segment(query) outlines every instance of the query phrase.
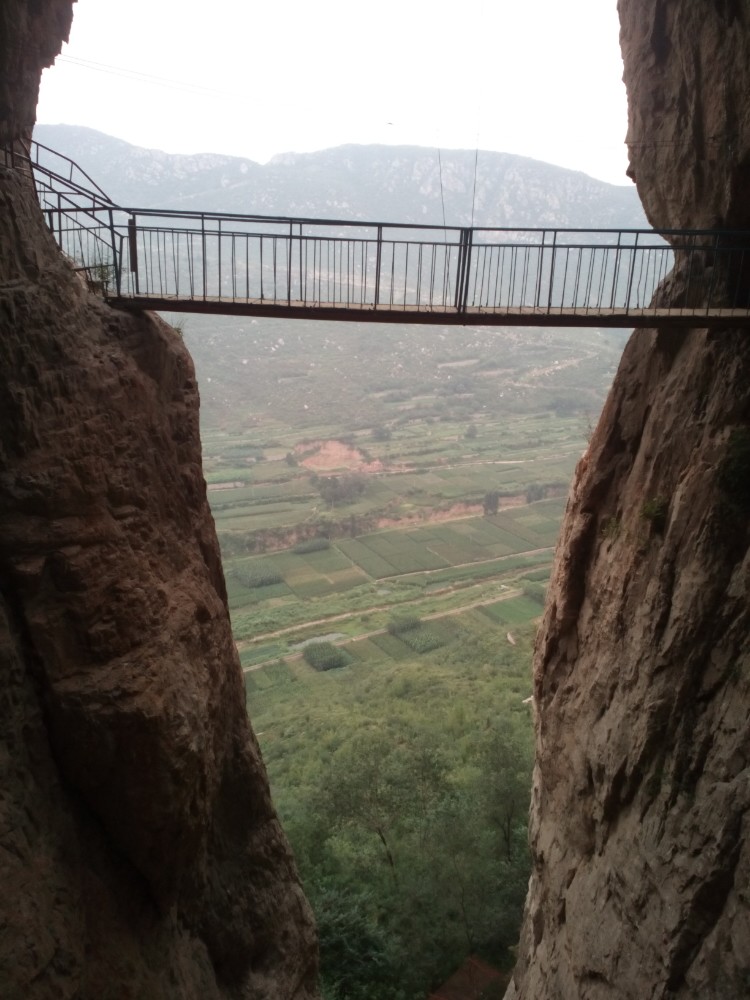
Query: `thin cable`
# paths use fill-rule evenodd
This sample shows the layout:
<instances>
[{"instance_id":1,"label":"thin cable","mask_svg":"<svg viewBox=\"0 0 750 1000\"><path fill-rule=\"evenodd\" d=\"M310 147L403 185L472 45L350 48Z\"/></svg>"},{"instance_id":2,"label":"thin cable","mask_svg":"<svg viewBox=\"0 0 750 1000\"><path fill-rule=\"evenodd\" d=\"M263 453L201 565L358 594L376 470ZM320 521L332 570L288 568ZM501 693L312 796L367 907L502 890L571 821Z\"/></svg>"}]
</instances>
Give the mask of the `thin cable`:
<instances>
[{"instance_id":1,"label":"thin cable","mask_svg":"<svg viewBox=\"0 0 750 1000\"><path fill-rule=\"evenodd\" d=\"M136 81L188 92L199 96L230 97L230 94L182 81L172 80L147 73L122 67L118 67L72 56L60 55L57 60L82 68L87 69Z\"/></svg>"},{"instance_id":2,"label":"thin cable","mask_svg":"<svg viewBox=\"0 0 750 1000\"><path fill-rule=\"evenodd\" d=\"M475 151L474 171L472 203L471 210L471 229L474 225L475 208L477 185L478 164L479 148L479 137L477 132L477 143Z\"/></svg>"},{"instance_id":3,"label":"thin cable","mask_svg":"<svg viewBox=\"0 0 750 1000\"><path fill-rule=\"evenodd\" d=\"M437 150L439 170L439 177L441 200L443 224L444 230L447 228L446 219L443 183L442 166L441 149L439 144Z\"/></svg>"},{"instance_id":4,"label":"thin cable","mask_svg":"<svg viewBox=\"0 0 750 1000\"><path fill-rule=\"evenodd\" d=\"M471 212L471 229L474 225L477 186L478 165L480 130L482 115L482 95L480 90L479 100L476 105L477 123L475 147L474 173ZM479 11L478 24L485 24L485 1L481 0Z\"/></svg>"}]
</instances>

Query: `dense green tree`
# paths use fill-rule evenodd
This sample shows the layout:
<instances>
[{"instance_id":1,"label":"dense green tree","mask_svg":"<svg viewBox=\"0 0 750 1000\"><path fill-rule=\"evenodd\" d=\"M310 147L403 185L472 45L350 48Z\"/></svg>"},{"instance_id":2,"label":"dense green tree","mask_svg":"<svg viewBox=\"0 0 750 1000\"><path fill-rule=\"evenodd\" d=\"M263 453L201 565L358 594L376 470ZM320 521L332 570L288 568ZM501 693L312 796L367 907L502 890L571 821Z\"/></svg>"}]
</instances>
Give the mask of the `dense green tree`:
<instances>
[{"instance_id":1,"label":"dense green tree","mask_svg":"<svg viewBox=\"0 0 750 1000\"><path fill-rule=\"evenodd\" d=\"M393 846L396 830L400 823L409 798L409 787L405 762L400 752L394 749L387 733L380 730L374 730L357 736L341 747L334 756L329 766L323 804L333 828L345 828L377 837L394 881L398 885L398 870Z\"/></svg>"},{"instance_id":2,"label":"dense green tree","mask_svg":"<svg viewBox=\"0 0 750 1000\"><path fill-rule=\"evenodd\" d=\"M307 814L317 818L306 833L294 825L289 829L299 856L306 887L320 920L325 999L398 997L421 998L473 951L499 962L515 942L528 876L528 857L524 846L531 768L531 743L527 716L516 720L507 711L491 727L464 734L458 743L449 742L425 721L425 731L394 724L365 730L342 742L330 757ZM361 963L349 952L365 945L371 958ZM307 846L300 851L300 835Z\"/></svg>"},{"instance_id":3,"label":"dense green tree","mask_svg":"<svg viewBox=\"0 0 750 1000\"><path fill-rule=\"evenodd\" d=\"M497 514L499 508L500 494L499 490L491 490L484 495L483 502L484 515L490 515Z\"/></svg>"},{"instance_id":4,"label":"dense green tree","mask_svg":"<svg viewBox=\"0 0 750 1000\"><path fill-rule=\"evenodd\" d=\"M487 829L495 832L499 838L505 860L511 862L519 849L519 844L524 844L529 802L529 781L533 757L531 745L527 734L513 718L509 716L487 732L482 739L478 753L482 773L487 776L484 797L486 811Z\"/></svg>"},{"instance_id":5,"label":"dense green tree","mask_svg":"<svg viewBox=\"0 0 750 1000\"><path fill-rule=\"evenodd\" d=\"M337 505L352 503L365 492L367 483L366 477L360 473L350 473L342 476L331 476L315 477L314 483L323 500L330 504L332 508Z\"/></svg>"},{"instance_id":6,"label":"dense green tree","mask_svg":"<svg viewBox=\"0 0 750 1000\"><path fill-rule=\"evenodd\" d=\"M546 588L544 584L538 581L528 580L523 580L523 592L525 596L529 597L540 605L540 607L544 607L546 599Z\"/></svg>"},{"instance_id":7,"label":"dense green tree","mask_svg":"<svg viewBox=\"0 0 750 1000\"><path fill-rule=\"evenodd\" d=\"M533 483L528 486L526 493L526 499L527 503L535 502L544 499L547 494L547 489L543 484L537 483Z\"/></svg>"},{"instance_id":8,"label":"dense green tree","mask_svg":"<svg viewBox=\"0 0 750 1000\"><path fill-rule=\"evenodd\" d=\"M349 661L349 657L345 651L327 641L310 642L303 651L304 660L314 669L320 671L325 671L345 666Z\"/></svg>"}]
</instances>

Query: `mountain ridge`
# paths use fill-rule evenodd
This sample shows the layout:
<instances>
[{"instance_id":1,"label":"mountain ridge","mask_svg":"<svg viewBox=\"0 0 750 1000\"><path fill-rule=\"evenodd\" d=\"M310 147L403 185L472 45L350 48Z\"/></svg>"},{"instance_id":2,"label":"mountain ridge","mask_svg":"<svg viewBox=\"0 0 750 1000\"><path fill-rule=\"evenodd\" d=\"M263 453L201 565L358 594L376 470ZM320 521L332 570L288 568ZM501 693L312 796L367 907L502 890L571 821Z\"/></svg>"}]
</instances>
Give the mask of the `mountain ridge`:
<instances>
[{"instance_id":1,"label":"mountain ridge","mask_svg":"<svg viewBox=\"0 0 750 1000\"><path fill-rule=\"evenodd\" d=\"M142 207L186 208L228 212L347 218L431 225L554 228L643 228L647 223L634 187L612 185L575 171L510 153L469 150L439 150L422 146L344 145L312 153L280 153L265 164L219 153L171 154L142 148L82 126L38 125L34 137L78 162L119 204Z\"/></svg>"}]
</instances>

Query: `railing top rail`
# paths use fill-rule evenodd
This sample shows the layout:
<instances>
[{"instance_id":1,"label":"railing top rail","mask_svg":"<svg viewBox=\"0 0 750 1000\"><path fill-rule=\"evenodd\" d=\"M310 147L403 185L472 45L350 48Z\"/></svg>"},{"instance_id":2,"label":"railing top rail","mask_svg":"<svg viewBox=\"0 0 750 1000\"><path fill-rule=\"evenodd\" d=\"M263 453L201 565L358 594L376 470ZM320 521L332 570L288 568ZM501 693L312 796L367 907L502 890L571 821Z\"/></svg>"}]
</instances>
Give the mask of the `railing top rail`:
<instances>
[{"instance_id":1,"label":"railing top rail","mask_svg":"<svg viewBox=\"0 0 750 1000\"><path fill-rule=\"evenodd\" d=\"M467 233L518 233L560 235L570 234L631 235L666 237L736 238L741 236L750 243L750 230L709 229L561 227L494 226L470 226L416 223L404 223L363 219L346 219L294 216L270 215L255 213L235 213L195 210L146 208L129 206L117 206L121 211L140 217L179 218L213 221L240 221L266 223L278 225L304 225L326 227L342 227L362 229L383 229Z\"/></svg>"},{"instance_id":2,"label":"railing top rail","mask_svg":"<svg viewBox=\"0 0 750 1000\"><path fill-rule=\"evenodd\" d=\"M81 193L86 193L106 202L111 206L115 207L115 203L109 196L74 160L33 139L30 144L29 159L34 168L39 170L51 177L56 178L72 186ZM43 151L50 156L62 161L68 168L68 178L60 172L42 164L39 157L39 151ZM79 174L83 182L74 179L74 174Z\"/></svg>"}]
</instances>

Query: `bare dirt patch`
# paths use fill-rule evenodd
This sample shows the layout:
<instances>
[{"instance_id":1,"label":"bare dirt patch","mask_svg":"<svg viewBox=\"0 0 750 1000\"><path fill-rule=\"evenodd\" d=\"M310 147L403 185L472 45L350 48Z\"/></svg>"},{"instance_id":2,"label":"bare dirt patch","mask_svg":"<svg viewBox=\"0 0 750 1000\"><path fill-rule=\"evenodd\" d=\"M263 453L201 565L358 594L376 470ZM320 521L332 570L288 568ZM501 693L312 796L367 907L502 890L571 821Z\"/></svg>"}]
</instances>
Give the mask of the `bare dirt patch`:
<instances>
[{"instance_id":1,"label":"bare dirt patch","mask_svg":"<svg viewBox=\"0 0 750 1000\"><path fill-rule=\"evenodd\" d=\"M383 517L377 520L377 530L400 527L407 527L411 525L423 525L479 516L483 509L482 504L456 503L445 509L424 509L412 515L407 515L396 518Z\"/></svg>"},{"instance_id":2,"label":"bare dirt patch","mask_svg":"<svg viewBox=\"0 0 750 1000\"><path fill-rule=\"evenodd\" d=\"M302 466L317 471L326 471L341 470L365 472L379 472L383 470L383 464L380 460L368 461L359 449L336 440L327 440L318 442L310 442L295 446L295 452L300 453L309 452L312 448L316 448L313 454L309 454L299 462Z\"/></svg>"},{"instance_id":3,"label":"bare dirt patch","mask_svg":"<svg viewBox=\"0 0 750 1000\"><path fill-rule=\"evenodd\" d=\"M483 504L455 503L449 507L440 509L423 509L411 515L403 515L397 518L382 517L376 521L377 530L406 527L414 525L425 525L481 516L483 512ZM501 498L498 510L526 505L525 495Z\"/></svg>"}]
</instances>

